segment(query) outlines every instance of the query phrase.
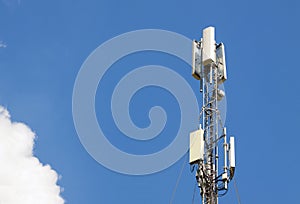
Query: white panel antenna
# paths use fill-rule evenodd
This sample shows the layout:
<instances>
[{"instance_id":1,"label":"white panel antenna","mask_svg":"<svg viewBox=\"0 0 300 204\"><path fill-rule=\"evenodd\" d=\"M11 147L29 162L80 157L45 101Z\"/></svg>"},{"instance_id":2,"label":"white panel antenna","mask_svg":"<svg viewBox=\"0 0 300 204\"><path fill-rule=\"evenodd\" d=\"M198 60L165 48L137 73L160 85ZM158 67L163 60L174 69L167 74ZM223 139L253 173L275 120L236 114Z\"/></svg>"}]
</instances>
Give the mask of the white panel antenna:
<instances>
[{"instance_id":1,"label":"white panel antenna","mask_svg":"<svg viewBox=\"0 0 300 204\"><path fill-rule=\"evenodd\" d=\"M192 44L192 75L195 79L200 80L202 77L201 78L202 61L202 55L201 42L202 41L198 42L194 40Z\"/></svg>"},{"instance_id":2,"label":"white panel antenna","mask_svg":"<svg viewBox=\"0 0 300 204\"><path fill-rule=\"evenodd\" d=\"M203 59L203 64L204 66L209 65L214 62L216 62L216 54L215 37L215 28L213 27L209 27L203 30L203 56L202 61Z\"/></svg>"},{"instance_id":3,"label":"white panel antenna","mask_svg":"<svg viewBox=\"0 0 300 204\"><path fill-rule=\"evenodd\" d=\"M225 51L225 47L223 43L221 43L217 46L216 53L217 60L218 72L218 83L220 84L227 80L227 72L226 68Z\"/></svg>"},{"instance_id":4,"label":"white panel antenna","mask_svg":"<svg viewBox=\"0 0 300 204\"><path fill-rule=\"evenodd\" d=\"M195 164L193 163L199 162L199 161L204 159L204 140L203 136L204 132L203 129L199 128L201 129L194 131L190 133L190 164Z\"/></svg>"},{"instance_id":5,"label":"white panel antenna","mask_svg":"<svg viewBox=\"0 0 300 204\"><path fill-rule=\"evenodd\" d=\"M229 159L230 175L230 180L233 177L235 168L235 142L234 137L230 137L229 148L230 148L229 151Z\"/></svg>"}]
</instances>

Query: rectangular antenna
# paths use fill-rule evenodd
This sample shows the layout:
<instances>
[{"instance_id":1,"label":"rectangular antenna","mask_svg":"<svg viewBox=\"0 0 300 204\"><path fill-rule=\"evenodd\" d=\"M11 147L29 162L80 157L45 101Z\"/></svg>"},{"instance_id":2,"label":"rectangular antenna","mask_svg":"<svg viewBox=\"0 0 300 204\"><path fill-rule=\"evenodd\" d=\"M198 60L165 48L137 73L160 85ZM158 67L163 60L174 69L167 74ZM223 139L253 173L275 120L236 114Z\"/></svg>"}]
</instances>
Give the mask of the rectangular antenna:
<instances>
[{"instance_id":1,"label":"rectangular antenna","mask_svg":"<svg viewBox=\"0 0 300 204\"><path fill-rule=\"evenodd\" d=\"M216 53L217 60L218 72L218 83L220 84L227 80L227 72L226 68L225 53L225 47L223 43L221 43L217 46Z\"/></svg>"},{"instance_id":2,"label":"rectangular antenna","mask_svg":"<svg viewBox=\"0 0 300 204\"><path fill-rule=\"evenodd\" d=\"M234 137L230 137L229 143L230 147L229 152L229 164L230 170L229 168L230 172L230 179L232 179L234 175L235 167L235 144Z\"/></svg>"},{"instance_id":3,"label":"rectangular antenna","mask_svg":"<svg viewBox=\"0 0 300 204\"><path fill-rule=\"evenodd\" d=\"M203 30L203 60L202 58L204 67L205 66L211 64L212 62L216 62L216 50L215 33L215 28L213 27L208 27Z\"/></svg>"},{"instance_id":4,"label":"rectangular antenna","mask_svg":"<svg viewBox=\"0 0 300 204\"><path fill-rule=\"evenodd\" d=\"M204 159L204 136L203 138L204 133L203 129L200 128L200 129L190 133L190 164L193 164L198 162L199 161Z\"/></svg>"},{"instance_id":5,"label":"rectangular antenna","mask_svg":"<svg viewBox=\"0 0 300 204\"><path fill-rule=\"evenodd\" d=\"M201 45L201 41L200 44L194 40L192 44L192 75L195 79L200 80L201 78L201 72L202 60L201 51L201 47L198 46Z\"/></svg>"}]
</instances>

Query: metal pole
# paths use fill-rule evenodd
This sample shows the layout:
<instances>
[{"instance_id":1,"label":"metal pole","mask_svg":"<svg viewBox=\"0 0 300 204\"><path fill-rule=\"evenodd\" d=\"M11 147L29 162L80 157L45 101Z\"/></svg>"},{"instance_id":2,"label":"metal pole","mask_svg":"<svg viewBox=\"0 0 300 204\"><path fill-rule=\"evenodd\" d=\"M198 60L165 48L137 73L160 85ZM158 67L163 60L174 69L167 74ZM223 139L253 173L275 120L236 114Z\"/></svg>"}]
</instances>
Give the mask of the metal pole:
<instances>
[{"instance_id":1,"label":"metal pole","mask_svg":"<svg viewBox=\"0 0 300 204\"><path fill-rule=\"evenodd\" d=\"M200 91L203 95L203 104L201 112L203 114L202 125L204 132L201 137L202 143L200 142L204 147L204 152L201 153L198 160L193 158L190 162L193 166L195 163L198 165L196 175L198 185L201 189L202 204L218 204L219 193L227 191L229 181L232 179L233 174L235 167L234 144L230 146L234 146L230 150L231 154L227 155L229 150L229 146L227 142L226 128L223 125L220 116L218 105L219 101L224 97L225 92L219 89L219 85L223 83L227 78L226 70L224 44L220 43L218 46L215 42L215 35L213 27L209 27L203 30L203 38L198 42L193 40L193 57L196 53L199 60L193 61L193 76L200 81ZM223 150L224 148L224 168L219 169L219 144L222 137L224 137ZM224 131L221 136L219 133L219 128ZM230 163L228 168L227 159L229 159ZM203 146L202 146L197 149L203 149ZM230 170L230 176L228 176ZM219 171L221 171L219 176Z\"/></svg>"}]
</instances>

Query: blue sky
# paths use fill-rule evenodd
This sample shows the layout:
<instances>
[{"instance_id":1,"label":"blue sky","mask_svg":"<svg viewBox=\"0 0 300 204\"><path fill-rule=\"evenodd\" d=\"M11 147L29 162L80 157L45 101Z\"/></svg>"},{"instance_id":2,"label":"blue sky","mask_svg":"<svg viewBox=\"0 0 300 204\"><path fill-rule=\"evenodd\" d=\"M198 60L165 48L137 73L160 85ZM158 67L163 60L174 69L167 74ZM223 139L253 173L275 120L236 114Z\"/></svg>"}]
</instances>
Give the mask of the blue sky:
<instances>
[{"instance_id":1,"label":"blue sky","mask_svg":"<svg viewBox=\"0 0 300 204\"><path fill-rule=\"evenodd\" d=\"M0 40L6 47L0 46L0 104L9 110L13 120L26 123L38 136L34 150L36 156L44 163L49 163L62 177L58 184L65 189L61 196L69 203L75 204L88 203L169 203L184 157L168 169L158 173L146 176L132 176L115 173L98 164L86 151L79 141L72 119L72 91L77 74L82 64L92 51L107 40L120 34L137 29L153 28L168 30L182 34L191 39L198 38L202 35L202 29L210 25L216 26L217 41L226 43L228 78L225 84L227 99L227 125L229 133L236 136L237 163L236 178L242 203L295 203L299 183L297 171L300 165L297 151L299 140L297 132L300 99L298 79L300 72L298 68L300 3L296 0L280 1L168 1L140 1L136 0L120 1L73 1L67 0L63 1L1 0L0 5ZM188 80L192 88L197 92L198 84L190 75L190 69L180 61L158 53L137 53L119 61L104 78L105 88L97 91L96 104L97 116L105 132L111 135L110 141L120 148L135 153L143 154L156 151L169 143L179 122L180 115L174 99L168 92L155 88L150 88L136 94L130 110L133 121L139 126L146 127L149 122L146 116L150 107L159 104L165 108L169 119L164 134L149 143L134 142L125 138L118 140L115 136L121 136L109 114L109 100L105 100L122 74L139 66L155 63L169 66ZM186 163L173 203L191 203L194 189L194 173L189 173L189 165ZM238 203L231 183L230 192L219 203Z\"/></svg>"}]
</instances>

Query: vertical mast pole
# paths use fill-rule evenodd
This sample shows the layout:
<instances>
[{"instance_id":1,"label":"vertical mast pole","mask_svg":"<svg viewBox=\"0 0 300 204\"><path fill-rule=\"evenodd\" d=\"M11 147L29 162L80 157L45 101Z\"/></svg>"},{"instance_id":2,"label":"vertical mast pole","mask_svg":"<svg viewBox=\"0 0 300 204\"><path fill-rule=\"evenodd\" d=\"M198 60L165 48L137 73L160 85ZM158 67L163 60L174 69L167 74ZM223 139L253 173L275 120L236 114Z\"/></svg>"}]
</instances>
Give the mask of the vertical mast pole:
<instances>
[{"instance_id":1,"label":"vertical mast pole","mask_svg":"<svg viewBox=\"0 0 300 204\"><path fill-rule=\"evenodd\" d=\"M200 194L202 198L202 204L218 204L218 197L223 195L227 192L229 181L233 178L235 166L234 138L230 136L230 144L227 143L226 129L223 125L218 107L218 102L225 96L225 92L220 89L219 85L223 83L227 78L225 59L224 43L217 45L215 41L215 30L213 27L209 27L203 30L203 38L198 42L193 40L193 58L192 75L198 80L200 80L200 91L203 95L203 104L201 113L203 118L202 124L199 126L199 130L194 131L190 135L190 165L197 165L196 179L200 190ZM224 164L223 168L219 169L219 144L222 138L224 140L223 147L224 159L223 164ZM219 130L222 130L220 135ZM228 164L227 159L229 162L229 167Z\"/></svg>"}]
</instances>

